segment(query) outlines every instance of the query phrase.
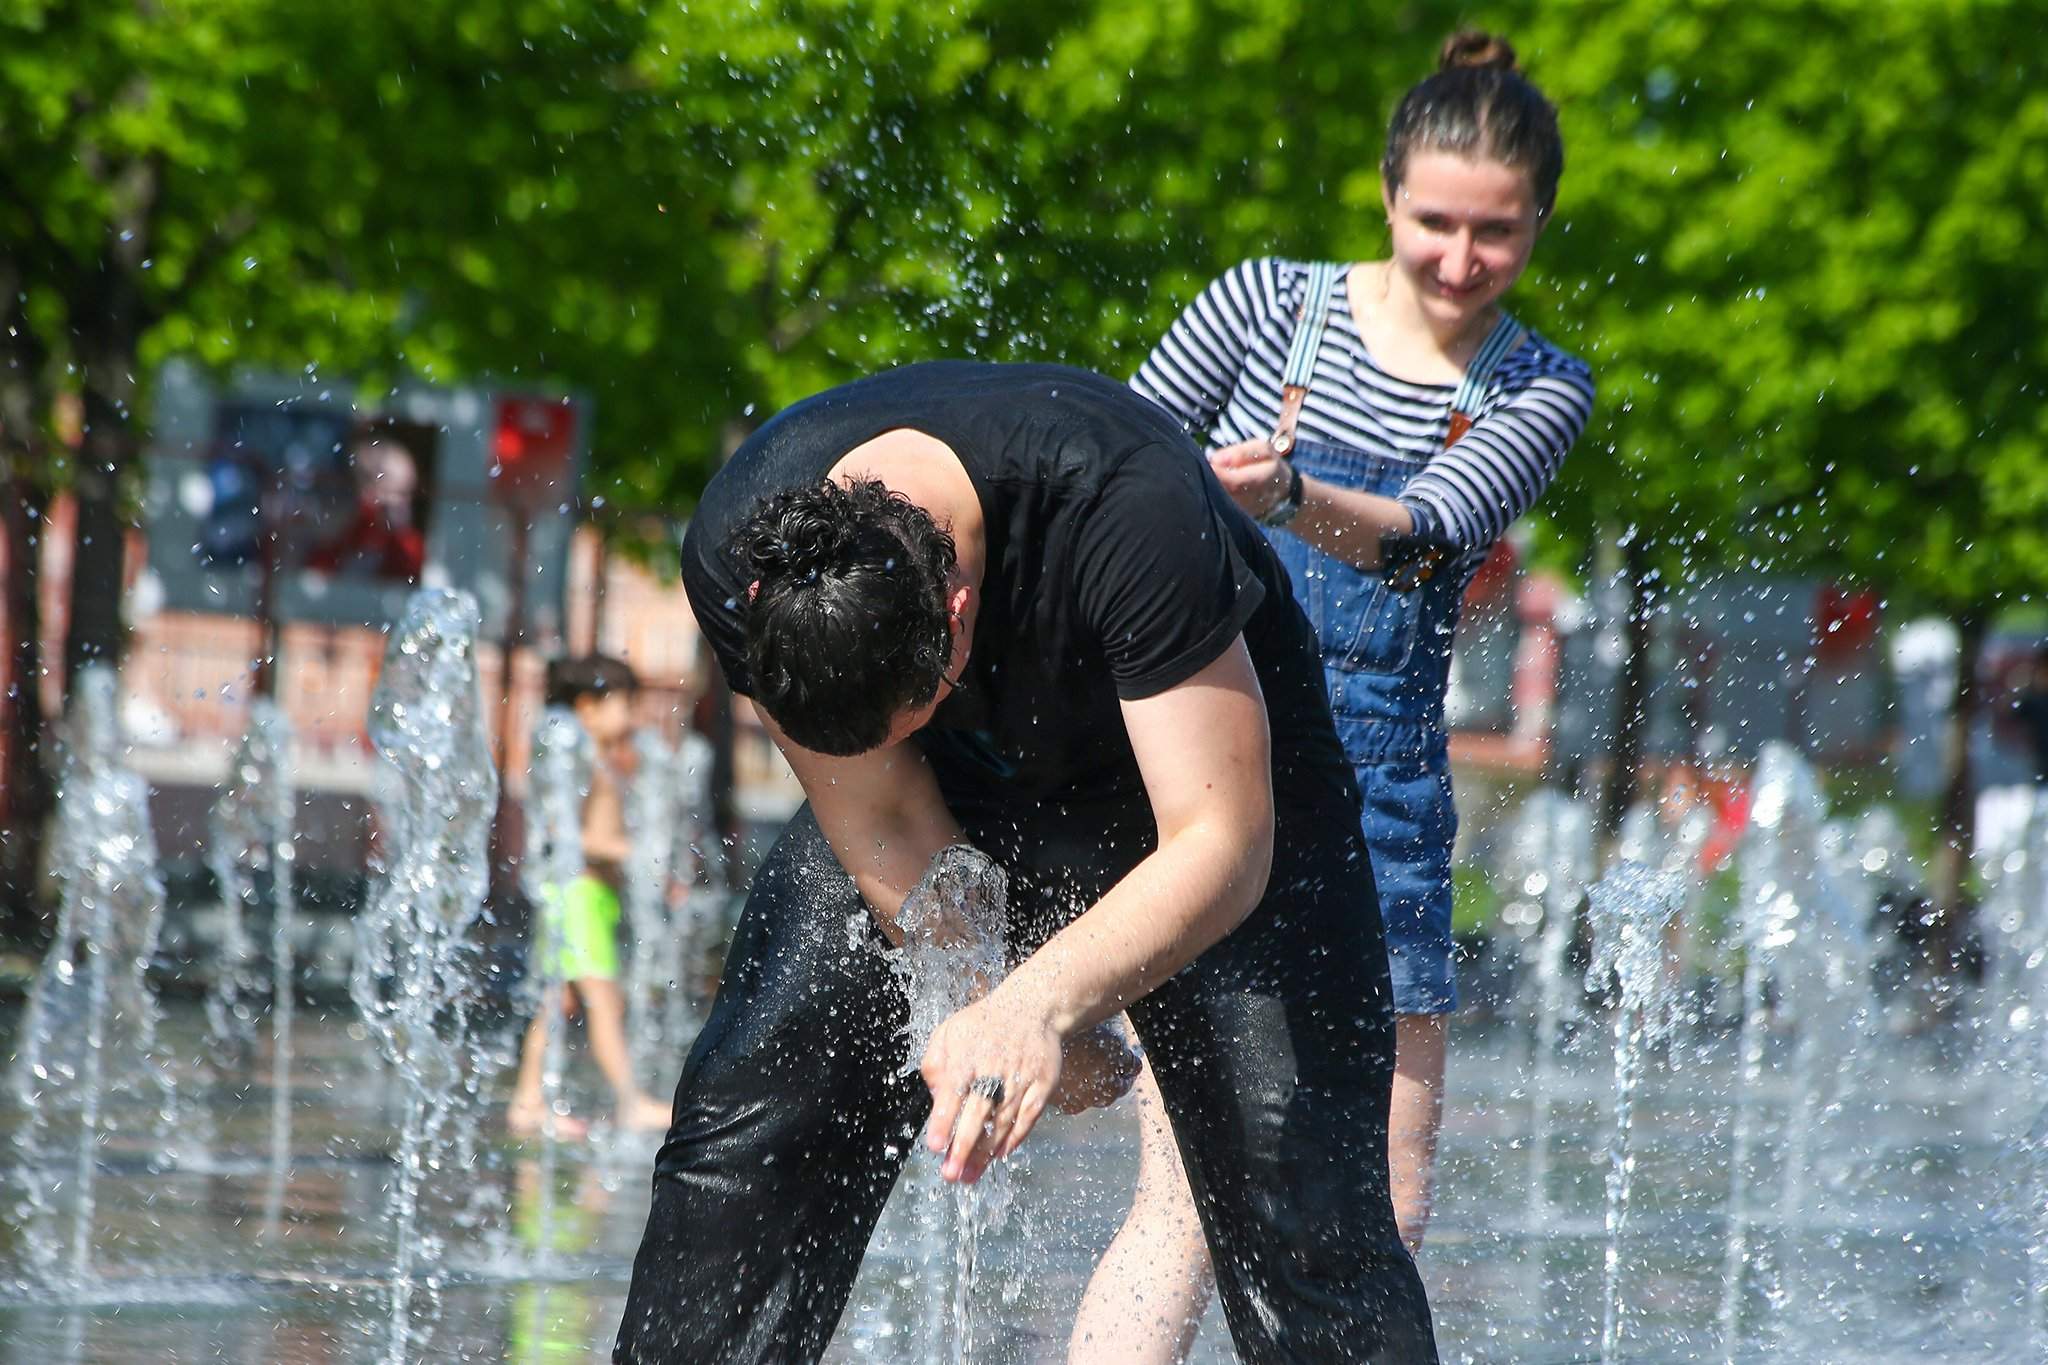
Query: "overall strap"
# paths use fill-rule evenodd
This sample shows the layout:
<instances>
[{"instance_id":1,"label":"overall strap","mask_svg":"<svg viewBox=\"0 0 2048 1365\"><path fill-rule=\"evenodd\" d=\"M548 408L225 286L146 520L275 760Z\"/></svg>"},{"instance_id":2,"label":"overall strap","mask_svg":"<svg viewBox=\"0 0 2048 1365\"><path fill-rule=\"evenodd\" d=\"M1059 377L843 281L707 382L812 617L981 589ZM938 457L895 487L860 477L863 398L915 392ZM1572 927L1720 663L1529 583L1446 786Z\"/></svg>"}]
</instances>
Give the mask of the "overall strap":
<instances>
[{"instance_id":1,"label":"overall strap","mask_svg":"<svg viewBox=\"0 0 2048 1365\"><path fill-rule=\"evenodd\" d=\"M1308 278L1283 375L1282 403L1269 443L1276 454L1287 456L1295 442L1295 426L1313 378L1316 360L1327 326L1331 298L1336 284L1348 267L1337 262L1313 262L1308 265Z\"/></svg>"},{"instance_id":2,"label":"overall strap","mask_svg":"<svg viewBox=\"0 0 2048 1365\"><path fill-rule=\"evenodd\" d=\"M1454 396L1444 446L1449 450L1471 429L1492 376L1501 361L1518 346L1526 334L1526 328L1504 313L1471 361ZM1449 552L1439 546L1420 551L1397 568L1390 568L1387 581L1398 590L1409 591L1430 579L1450 558Z\"/></svg>"},{"instance_id":3,"label":"overall strap","mask_svg":"<svg viewBox=\"0 0 2048 1365\"><path fill-rule=\"evenodd\" d=\"M1473 425L1493 374L1500 362L1519 345L1527 330L1505 312L1471 361L1453 399L1445 447L1453 446Z\"/></svg>"}]
</instances>

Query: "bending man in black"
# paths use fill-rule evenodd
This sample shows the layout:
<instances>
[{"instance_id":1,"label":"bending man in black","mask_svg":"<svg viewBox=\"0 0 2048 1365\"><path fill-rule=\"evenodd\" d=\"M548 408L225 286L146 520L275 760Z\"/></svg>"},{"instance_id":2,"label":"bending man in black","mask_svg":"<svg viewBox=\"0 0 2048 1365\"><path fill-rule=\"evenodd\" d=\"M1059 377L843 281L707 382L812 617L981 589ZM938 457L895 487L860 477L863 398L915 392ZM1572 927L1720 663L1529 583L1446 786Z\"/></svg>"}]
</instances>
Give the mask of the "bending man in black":
<instances>
[{"instance_id":1,"label":"bending man in black","mask_svg":"<svg viewBox=\"0 0 2048 1365\"><path fill-rule=\"evenodd\" d=\"M1434 1361L1429 1309L1388 1202L1386 1132L1393 1045L1388 972L1352 775L1331 727L1314 638L1265 539L1225 495L1171 417L1110 379L1061 367L941 363L903 368L810 398L762 427L710 484L683 547L685 587L731 686L756 700L810 800L780 835L750 891L715 1007L684 1068L616 1353L620 1361L779 1362L819 1358L849 1295L867 1240L912 1140L945 1152L947 1178L970 1180L1025 1139L1048 1102L1068 1106L1107 1069L1093 1027L1126 1010L1152 1061L1203 1222L1234 1344L1246 1362ZM887 959L901 905L941 848L965 840L997 859L1011 875L1010 976L936 1030L917 1077L901 1077L906 1004Z\"/></svg>"}]
</instances>

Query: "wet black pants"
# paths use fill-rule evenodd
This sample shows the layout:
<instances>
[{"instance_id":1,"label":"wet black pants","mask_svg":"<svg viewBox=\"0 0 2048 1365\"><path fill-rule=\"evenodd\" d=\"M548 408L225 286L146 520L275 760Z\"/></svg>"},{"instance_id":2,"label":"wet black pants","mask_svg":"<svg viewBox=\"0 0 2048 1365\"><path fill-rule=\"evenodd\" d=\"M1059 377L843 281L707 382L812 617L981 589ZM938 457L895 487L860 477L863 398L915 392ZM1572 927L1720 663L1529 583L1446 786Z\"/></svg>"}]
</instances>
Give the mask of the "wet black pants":
<instances>
[{"instance_id":1,"label":"wet black pants","mask_svg":"<svg viewBox=\"0 0 2048 1365\"><path fill-rule=\"evenodd\" d=\"M899 1078L906 1007L878 928L806 808L789 823L759 873L741 917L718 998L678 1083L674 1123L657 1157L652 1208L636 1263L614 1360L624 1362L811 1362L821 1357L850 1294L868 1239L930 1106L919 1077ZM1241 1359L1252 1364L1436 1361L1424 1289L1396 1230L1388 1192L1386 1130L1394 1050L1386 955L1356 823L1335 822L1278 855L1268 896L1241 927L1130 1010L1165 1099L1207 1236L1230 1331ZM968 822L969 835L1012 870L1012 935L1026 952L1112 883L1143 850L1105 859L1100 835L1085 848L1018 832L1018 821Z\"/></svg>"}]
</instances>

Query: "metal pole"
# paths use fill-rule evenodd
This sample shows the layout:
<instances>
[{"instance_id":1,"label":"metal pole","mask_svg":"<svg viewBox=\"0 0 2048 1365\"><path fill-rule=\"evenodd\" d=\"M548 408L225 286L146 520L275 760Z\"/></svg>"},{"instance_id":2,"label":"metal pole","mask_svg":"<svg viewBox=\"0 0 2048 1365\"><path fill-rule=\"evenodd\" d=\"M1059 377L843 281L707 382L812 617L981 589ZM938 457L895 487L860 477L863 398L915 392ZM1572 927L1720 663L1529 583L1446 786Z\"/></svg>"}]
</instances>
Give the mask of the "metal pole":
<instances>
[{"instance_id":1,"label":"metal pole","mask_svg":"<svg viewBox=\"0 0 2048 1365\"><path fill-rule=\"evenodd\" d=\"M258 464L251 464L259 483L259 520L257 540L259 567L256 607L258 630L257 654L254 663L252 690L255 697L275 698L275 657L280 643L276 604L276 588L279 533L279 496L267 485L267 472Z\"/></svg>"},{"instance_id":2,"label":"metal pole","mask_svg":"<svg viewBox=\"0 0 2048 1365\"><path fill-rule=\"evenodd\" d=\"M519 648L523 641L529 546L529 525L526 511L514 501L500 502L512 520L512 531L506 619L502 639L502 656L496 744L500 777L497 807L490 836L490 903L500 907L514 900L518 891L517 868L525 844L522 814L512 795L509 771L513 752L515 667Z\"/></svg>"}]
</instances>

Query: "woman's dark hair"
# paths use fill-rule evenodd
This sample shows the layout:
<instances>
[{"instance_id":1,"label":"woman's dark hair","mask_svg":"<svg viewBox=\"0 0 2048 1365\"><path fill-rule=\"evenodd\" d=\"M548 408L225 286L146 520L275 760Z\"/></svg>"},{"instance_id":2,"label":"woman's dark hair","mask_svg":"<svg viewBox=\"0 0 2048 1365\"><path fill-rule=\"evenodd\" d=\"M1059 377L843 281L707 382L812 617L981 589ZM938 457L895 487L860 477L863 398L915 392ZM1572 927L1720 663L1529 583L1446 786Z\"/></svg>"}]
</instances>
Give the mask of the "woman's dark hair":
<instances>
[{"instance_id":1,"label":"woman's dark hair","mask_svg":"<svg viewBox=\"0 0 2048 1365\"><path fill-rule=\"evenodd\" d=\"M545 703L551 706L570 706L585 696L601 696L615 692L630 694L637 690L638 680L633 668L623 660L602 654L592 654L578 657L557 659L550 662L547 668L545 684Z\"/></svg>"},{"instance_id":2,"label":"woman's dark hair","mask_svg":"<svg viewBox=\"0 0 2048 1365\"><path fill-rule=\"evenodd\" d=\"M881 744L899 713L932 700L951 652L947 582L956 560L953 540L924 510L875 480L856 480L848 486L829 481L769 495L728 537L727 547L750 586L751 600L743 606L746 660L755 699L792 740L813 752L841 756L864 752Z\"/></svg>"},{"instance_id":3,"label":"woman's dark hair","mask_svg":"<svg viewBox=\"0 0 2048 1365\"><path fill-rule=\"evenodd\" d=\"M1564 165L1564 149L1554 106L1519 72L1515 51L1505 40L1478 30L1459 30L1445 41L1439 55L1439 70L1409 89L1392 116L1381 169L1383 182L1391 195L1402 185L1410 154L1420 151L1440 151L1501 162L1528 173L1541 216L1551 212Z\"/></svg>"}]
</instances>

